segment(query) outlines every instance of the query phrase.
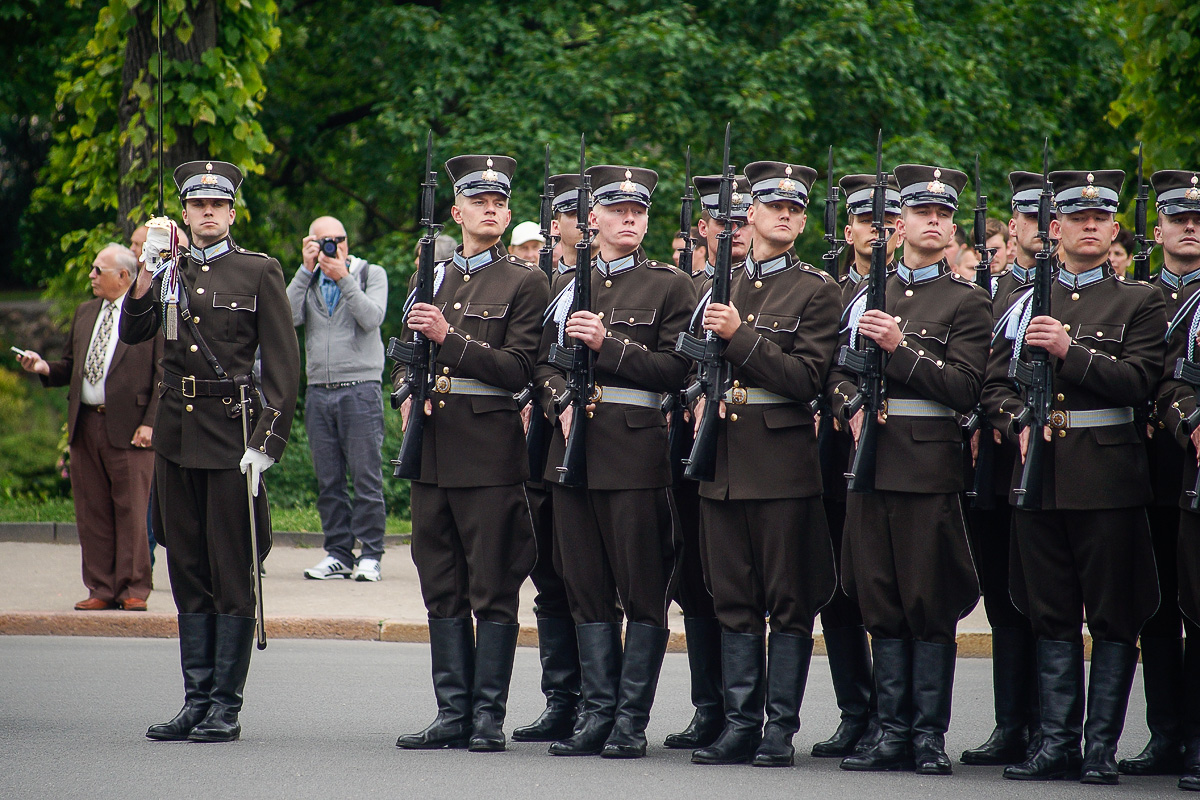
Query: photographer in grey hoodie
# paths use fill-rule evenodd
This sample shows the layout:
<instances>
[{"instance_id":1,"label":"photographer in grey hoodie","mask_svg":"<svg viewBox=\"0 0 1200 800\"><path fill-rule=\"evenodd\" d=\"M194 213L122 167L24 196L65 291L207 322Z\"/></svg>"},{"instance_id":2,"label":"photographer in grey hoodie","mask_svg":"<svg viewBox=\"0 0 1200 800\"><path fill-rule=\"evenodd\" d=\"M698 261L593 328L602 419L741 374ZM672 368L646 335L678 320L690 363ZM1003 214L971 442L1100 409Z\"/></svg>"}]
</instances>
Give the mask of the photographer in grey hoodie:
<instances>
[{"instance_id":1,"label":"photographer in grey hoodie","mask_svg":"<svg viewBox=\"0 0 1200 800\"><path fill-rule=\"evenodd\" d=\"M305 326L307 384L305 420L319 491L317 506L322 525L326 558L303 574L310 579L351 578L360 581L380 581L386 516L382 488L381 456L384 430L381 378L384 365L384 348L380 332L387 305L387 277L383 268L349 254L345 227L335 217L323 216L314 220L303 242L302 263L287 289L295 326ZM353 485L354 498L352 503L347 490L347 473ZM362 546L356 562L353 552L356 537Z\"/></svg>"}]
</instances>

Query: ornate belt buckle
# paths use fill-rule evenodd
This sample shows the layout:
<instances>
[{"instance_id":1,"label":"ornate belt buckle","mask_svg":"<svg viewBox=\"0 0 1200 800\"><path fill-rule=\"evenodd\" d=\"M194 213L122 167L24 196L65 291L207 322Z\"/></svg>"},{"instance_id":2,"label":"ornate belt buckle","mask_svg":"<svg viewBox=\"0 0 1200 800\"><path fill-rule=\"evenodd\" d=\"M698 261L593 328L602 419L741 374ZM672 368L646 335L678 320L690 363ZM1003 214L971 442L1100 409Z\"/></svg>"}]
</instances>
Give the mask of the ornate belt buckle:
<instances>
[{"instance_id":1,"label":"ornate belt buckle","mask_svg":"<svg viewBox=\"0 0 1200 800\"><path fill-rule=\"evenodd\" d=\"M436 393L449 393L451 386L451 378L445 375L440 375L436 377L433 388Z\"/></svg>"},{"instance_id":2,"label":"ornate belt buckle","mask_svg":"<svg viewBox=\"0 0 1200 800\"><path fill-rule=\"evenodd\" d=\"M587 401L592 404L600 402L603 395L603 387L597 384L593 386L592 392Z\"/></svg>"},{"instance_id":3,"label":"ornate belt buckle","mask_svg":"<svg viewBox=\"0 0 1200 800\"><path fill-rule=\"evenodd\" d=\"M1067 416L1066 412L1060 410L1056 410L1051 412L1049 419L1050 426L1054 429L1059 430L1064 430L1067 426Z\"/></svg>"},{"instance_id":4,"label":"ornate belt buckle","mask_svg":"<svg viewBox=\"0 0 1200 800\"><path fill-rule=\"evenodd\" d=\"M729 403L739 405L747 404L748 396L747 390L743 387L733 387L730 391Z\"/></svg>"}]
</instances>

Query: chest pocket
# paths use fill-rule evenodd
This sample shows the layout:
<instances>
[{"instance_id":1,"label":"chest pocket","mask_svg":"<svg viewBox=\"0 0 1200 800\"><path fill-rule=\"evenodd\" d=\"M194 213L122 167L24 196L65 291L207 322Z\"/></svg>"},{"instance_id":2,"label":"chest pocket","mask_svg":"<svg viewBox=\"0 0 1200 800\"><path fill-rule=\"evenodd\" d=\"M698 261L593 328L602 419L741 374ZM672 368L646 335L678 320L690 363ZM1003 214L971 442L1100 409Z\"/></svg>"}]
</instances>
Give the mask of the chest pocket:
<instances>
[{"instance_id":1,"label":"chest pocket","mask_svg":"<svg viewBox=\"0 0 1200 800\"><path fill-rule=\"evenodd\" d=\"M949 335L950 326L946 323L929 321L909 320L904 323L902 332L909 345L920 351L922 350L939 355L944 355Z\"/></svg>"},{"instance_id":2,"label":"chest pocket","mask_svg":"<svg viewBox=\"0 0 1200 800\"><path fill-rule=\"evenodd\" d=\"M463 308L462 325L463 329L482 341L495 344L502 336L504 329L504 324L509 308L509 304L467 302Z\"/></svg>"},{"instance_id":3,"label":"chest pocket","mask_svg":"<svg viewBox=\"0 0 1200 800\"><path fill-rule=\"evenodd\" d=\"M756 318L754 324L755 329L763 334L780 334L776 336L769 337L777 342L790 340L798 328L800 317L796 316L765 313L760 313Z\"/></svg>"},{"instance_id":4,"label":"chest pocket","mask_svg":"<svg viewBox=\"0 0 1200 800\"><path fill-rule=\"evenodd\" d=\"M1075 333L1076 340L1085 347L1112 355L1118 355L1122 352L1125 324L1098 323L1094 322L1080 323Z\"/></svg>"},{"instance_id":5,"label":"chest pocket","mask_svg":"<svg viewBox=\"0 0 1200 800\"><path fill-rule=\"evenodd\" d=\"M212 298L214 319L212 329L215 338L222 341L245 343L252 340L255 334L256 320L256 295L224 292L214 292ZM201 329L203 333L207 327Z\"/></svg>"}]
</instances>

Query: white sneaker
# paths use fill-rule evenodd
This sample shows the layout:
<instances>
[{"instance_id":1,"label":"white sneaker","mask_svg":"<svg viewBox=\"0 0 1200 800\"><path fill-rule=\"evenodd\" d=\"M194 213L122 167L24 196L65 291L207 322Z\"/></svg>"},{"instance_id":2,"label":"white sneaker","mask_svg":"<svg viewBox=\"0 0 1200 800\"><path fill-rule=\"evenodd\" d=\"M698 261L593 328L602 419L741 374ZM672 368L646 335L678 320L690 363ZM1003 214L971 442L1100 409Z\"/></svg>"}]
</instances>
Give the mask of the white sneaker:
<instances>
[{"instance_id":1,"label":"white sneaker","mask_svg":"<svg viewBox=\"0 0 1200 800\"><path fill-rule=\"evenodd\" d=\"M362 558L357 563L351 575L352 578L357 581L367 581L376 582L381 580L380 564L379 560L370 558Z\"/></svg>"},{"instance_id":2,"label":"white sneaker","mask_svg":"<svg viewBox=\"0 0 1200 800\"><path fill-rule=\"evenodd\" d=\"M337 559L331 556L327 556L313 568L308 569L303 572L305 578L319 580L325 580L333 578L351 578L351 570L348 568Z\"/></svg>"}]
</instances>

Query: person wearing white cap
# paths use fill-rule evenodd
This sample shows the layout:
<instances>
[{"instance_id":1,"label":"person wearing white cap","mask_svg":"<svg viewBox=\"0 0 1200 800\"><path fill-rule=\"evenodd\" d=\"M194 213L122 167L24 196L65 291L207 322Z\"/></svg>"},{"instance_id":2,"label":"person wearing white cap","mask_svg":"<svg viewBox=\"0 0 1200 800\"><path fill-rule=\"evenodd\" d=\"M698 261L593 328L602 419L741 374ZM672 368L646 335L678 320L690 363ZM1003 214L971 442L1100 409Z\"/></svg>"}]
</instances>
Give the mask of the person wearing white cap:
<instances>
[{"instance_id":1,"label":"person wearing white cap","mask_svg":"<svg viewBox=\"0 0 1200 800\"><path fill-rule=\"evenodd\" d=\"M509 253L530 262L536 262L539 251L545 241L536 222L524 221L514 227L510 240Z\"/></svg>"}]
</instances>

